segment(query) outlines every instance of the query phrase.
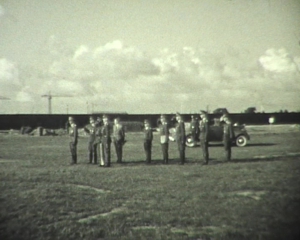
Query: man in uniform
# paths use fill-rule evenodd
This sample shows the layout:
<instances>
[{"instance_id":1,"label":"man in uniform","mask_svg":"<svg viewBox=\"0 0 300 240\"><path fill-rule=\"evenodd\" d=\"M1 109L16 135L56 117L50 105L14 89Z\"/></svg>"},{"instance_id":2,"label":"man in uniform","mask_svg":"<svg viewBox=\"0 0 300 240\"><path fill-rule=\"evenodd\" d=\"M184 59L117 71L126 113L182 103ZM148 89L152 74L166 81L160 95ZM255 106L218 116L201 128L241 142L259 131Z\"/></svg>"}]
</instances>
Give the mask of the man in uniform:
<instances>
[{"instance_id":1,"label":"man in uniform","mask_svg":"<svg viewBox=\"0 0 300 240\"><path fill-rule=\"evenodd\" d=\"M152 127L151 129L150 122L147 120L145 120L144 123L144 148L146 156L146 163L149 164L151 163L151 152L153 136Z\"/></svg>"},{"instance_id":2,"label":"man in uniform","mask_svg":"<svg viewBox=\"0 0 300 240\"><path fill-rule=\"evenodd\" d=\"M91 165L94 159L94 164L97 164L97 144L95 144L97 127L96 128L95 119L92 117L90 117L89 120L89 124L84 127L84 131L89 135L88 142L88 154L89 162Z\"/></svg>"},{"instance_id":3,"label":"man in uniform","mask_svg":"<svg viewBox=\"0 0 300 240\"><path fill-rule=\"evenodd\" d=\"M97 127L101 127L102 125L102 121L101 117L97 117L95 123L95 124Z\"/></svg>"},{"instance_id":4,"label":"man in uniform","mask_svg":"<svg viewBox=\"0 0 300 240\"><path fill-rule=\"evenodd\" d=\"M169 139L169 128L166 117L165 115L161 115L161 124L159 125L160 135L160 141L162 149L163 157L163 162L164 164L168 164L168 157Z\"/></svg>"},{"instance_id":5,"label":"man in uniform","mask_svg":"<svg viewBox=\"0 0 300 240\"><path fill-rule=\"evenodd\" d=\"M208 116L206 112L202 111L200 113L201 120L199 125L200 131L200 142L202 150L204 161L203 165L207 165L209 160L208 142L209 128Z\"/></svg>"},{"instance_id":6,"label":"man in uniform","mask_svg":"<svg viewBox=\"0 0 300 240\"><path fill-rule=\"evenodd\" d=\"M70 125L68 129L68 133L70 137L70 140L69 145L72 158L71 164L76 164L77 162L77 152L78 134L78 130L77 126L73 117L69 117L68 119L69 125Z\"/></svg>"},{"instance_id":7,"label":"man in uniform","mask_svg":"<svg viewBox=\"0 0 300 240\"><path fill-rule=\"evenodd\" d=\"M186 138L185 133L185 125L182 117L178 112L176 115L177 124L176 127L176 140L178 147L180 158L180 164L182 164L183 165L185 161L185 142Z\"/></svg>"},{"instance_id":8,"label":"man in uniform","mask_svg":"<svg viewBox=\"0 0 300 240\"><path fill-rule=\"evenodd\" d=\"M122 149L125 142L125 131L123 126L120 122L120 118L116 118L114 119L113 134L113 139L116 152L117 158L117 163L122 163L122 157L123 149Z\"/></svg>"},{"instance_id":9,"label":"man in uniform","mask_svg":"<svg viewBox=\"0 0 300 240\"><path fill-rule=\"evenodd\" d=\"M110 137L111 132L109 124L108 116L104 115L103 118L103 126L101 129L101 144L103 149L104 159L104 163L103 167L110 167L110 160L111 142L111 135Z\"/></svg>"},{"instance_id":10,"label":"man in uniform","mask_svg":"<svg viewBox=\"0 0 300 240\"><path fill-rule=\"evenodd\" d=\"M232 124L230 119L227 113L226 113L221 117L220 122L223 122L223 141L225 153L225 159L226 161L230 161L231 159L231 145L234 138L234 133Z\"/></svg>"},{"instance_id":11,"label":"man in uniform","mask_svg":"<svg viewBox=\"0 0 300 240\"><path fill-rule=\"evenodd\" d=\"M199 139L198 140L199 136L199 122L197 117L193 115L191 116L190 131L192 136L192 140L194 141L198 141Z\"/></svg>"}]
</instances>

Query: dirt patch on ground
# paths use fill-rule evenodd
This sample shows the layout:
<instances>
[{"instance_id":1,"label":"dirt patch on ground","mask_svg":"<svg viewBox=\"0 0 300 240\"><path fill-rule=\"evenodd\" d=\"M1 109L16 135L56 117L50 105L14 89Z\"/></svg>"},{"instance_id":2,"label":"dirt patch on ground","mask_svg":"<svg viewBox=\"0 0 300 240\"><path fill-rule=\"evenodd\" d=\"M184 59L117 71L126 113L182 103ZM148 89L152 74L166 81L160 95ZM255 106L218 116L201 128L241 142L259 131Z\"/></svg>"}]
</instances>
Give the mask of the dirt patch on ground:
<instances>
[{"instance_id":1,"label":"dirt patch on ground","mask_svg":"<svg viewBox=\"0 0 300 240\"><path fill-rule=\"evenodd\" d=\"M84 189L92 190L97 192L100 193L107 193L111 192L109 190L105 190L103 189L97 188L90 186L86 185L72 184L67 184L70 186L79 188Z\"/></svg>"},{"instance_id":2,"label":"dirt patch on ground","mask_svg":"<svg viewBox=\"0 0 300 240\"><path fill-rule=\"evenodd\" d=\"M87 223L92 221L98 218L102 217L106 217L113 214L124 212L126 211L126 208L124 207L118 207L120 208L115 208L110 211L111 212L100 213L102 214L91 215L84 218L82 218L77 221L80 223Z\"/></svg>"},{"instance_id":3,"label":"dirt patch on ground","mask_svg":"<svg viewBox=\"0 0 300 240\"><path fill-rule=\"evenodd\" d=\"M245 190L243 191L237 191L229 193L230 197L231 196L246 197L251 198L255 200L260 200L262 196L266 194L268 192L264 191L257 191L249 190Z\"/></svg>"}]
</instances>

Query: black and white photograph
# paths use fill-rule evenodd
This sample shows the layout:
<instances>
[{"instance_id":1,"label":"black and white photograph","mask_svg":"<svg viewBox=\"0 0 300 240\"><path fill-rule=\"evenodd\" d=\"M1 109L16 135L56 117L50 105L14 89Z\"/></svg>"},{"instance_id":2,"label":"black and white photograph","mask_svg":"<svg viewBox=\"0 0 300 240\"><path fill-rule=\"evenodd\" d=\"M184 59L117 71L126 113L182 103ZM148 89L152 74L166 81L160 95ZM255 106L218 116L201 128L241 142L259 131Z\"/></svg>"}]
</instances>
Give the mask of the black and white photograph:
<instances>
[{"instance_id":1,"label":"black and white photograph","mask_svg":"<svg viewBox=\"0 0 300 240\"><path fill-rule=\"evenodd\" d=\"M46 240L59 239L182 240L294 240L300 237L300 0L0 0L0 240Z\"/></svg>"}]
</instances>

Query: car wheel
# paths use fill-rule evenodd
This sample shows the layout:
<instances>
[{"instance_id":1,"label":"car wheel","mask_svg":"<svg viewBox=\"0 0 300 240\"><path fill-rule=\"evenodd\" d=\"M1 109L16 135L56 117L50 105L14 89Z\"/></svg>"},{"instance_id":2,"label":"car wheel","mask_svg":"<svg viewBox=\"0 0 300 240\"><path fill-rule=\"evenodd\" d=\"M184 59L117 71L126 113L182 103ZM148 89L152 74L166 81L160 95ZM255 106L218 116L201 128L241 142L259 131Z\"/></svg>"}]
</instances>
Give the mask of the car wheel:
<instances>
[{"instance_id":1,"label":"car wheel","mask_svg":"<svg viewBox=\"0 0 300 240\"><path fill-rule=\"evenodd\" d=\"M195 143L197 142L193 140L195 139L193 139L191 134L190 134L186 136L186 146L189 147L195 147L197 143Z\"/></svg>"},{"instance_id":2,"label":"car wheel","mask_svg":"<svg viewBox=\"0 0 300 240\"><path fill-rule=\"evenodd\" d=\"M239 147L243 147L247 145L247 138L243 135L241 135L237 137L236 140L236 145Z\"/></svg>"}]
</instances>

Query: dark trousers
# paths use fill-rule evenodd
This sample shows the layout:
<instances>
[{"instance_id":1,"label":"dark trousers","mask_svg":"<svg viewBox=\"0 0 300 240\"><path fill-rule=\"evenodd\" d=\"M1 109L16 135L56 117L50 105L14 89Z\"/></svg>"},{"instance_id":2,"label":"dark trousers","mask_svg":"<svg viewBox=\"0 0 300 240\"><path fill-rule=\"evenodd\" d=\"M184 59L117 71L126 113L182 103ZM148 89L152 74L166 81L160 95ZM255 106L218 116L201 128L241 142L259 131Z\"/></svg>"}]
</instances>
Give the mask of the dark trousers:
<instances>
[{"instance_id":1,"label":"dark trousers","mask_svg":"<svg viewBox=\"0 0 300 240\"><path fill-rule=\"evenodd\" d=\"M77 143L71 142L69 144L70 148L70 152L71 152L72 159L71 163L75 163L76 165L77 161Z\"/></svg>"},{"instance_id":2,"label":"dark trousers","mask_svg":"<svg viewBox=\"0 0 300 240\"><path fill-rule=\"evenodd\" d=\"M103 147L101 143L97 143L96 146L97 152L97 156L99 160L100 165L103 166L104 164L103 156L104 157Z\"/></svg>"},{"instance_id":3,"label":"dark trousers","mask_svg":"<svg viewBox=\"0 0 300 240\"><path fill-rule=\"evenodd\" d=\"M185 160L185 145L180 143L179 142L178 147L180 159L180 163L183 164L184 164Z\"/></svg>"},{"instance_id":4,"label":"dark trousers","mask_svg":"<svg viewBox=\"0 0 300 240\"><path fill-rule=\"evenodd\" d=\"M191 134L193 142L194 141L199 141L199 133L195 131L192 131Z\"/></svg>"},{"instance_id":5,"label":"dark trousers","mask_svg":"<svg viewBox=\"0 0 300 240\"><path fill-rule=\"evenodd\" d=\"M114 144L117 157L117 162L120 163L122 162L122 154L123 150L122 152L123 145L123 141L121 140L117 140L113 142L115 143Z\"/></svg>"},{"instance_id":6,"label":"dark trousers","mask_svg":"<svg viewBox=\"0 0 300 240\"><path fill-rule=\"evenodd\" d=\"M161 144L163 156L163 162L167 164L169 159L168 158L168 152L169 144L168 143L165 143Z\"/></svg>"},{"instance_id":7,"label":"dark trousers","mask_svg":"<svg viewBox=\"0 0 300 240\"><path fill-rule=\"evenodd\" d=\"M97 164L97 144L93 143L94 142L89 142L88 147L88 153L89 161L91 164L94 159L94 163Z\"/></svg>"},{"instance_id":8,"label":"dark trousers","mask_svg":"<svg viewBox=\"0 0 300 240\"><path fill-rule=\"evenodd\" d=\"M144 147L146 158L146 162L149 163L151 162L151 154L152 142L150 141L145 141L144 143Z\"/></svg>"},{"instance_id":9,"label":"dark trousers","mask_svg":"<svg viewBox=\"0 0 300 240\"><path fill-rule=\"evenodd\" d=\"M225 159L228 161L232 160L231 159L231 140L229 139L224 139L223 141L225 153Z\"/></svg>"},{"instance_id":10,"label":"dark trousers","mask_svg":"<svg viewBox=\"0 0 300 240\"><path fill-rule=\"evenodd\" d=\"M111 159L110 160L111 156L110 157L111 153L111 144L109 143L102 143L102 145L104 156L103 155L104 161L104 166L106 167L110 167Z\"/></svg>"},{"instance_id":11,"label":"dark trousers","mask_svg":"<svg viewBox=\"0 0 300 240\"><path fill-rule=\"evenodd\" d=\"M203 158L206 164L207 162L208 164L209 156L208 145L208 141L202 140L201 141L201 146L202 150Z\"/></svg>"}]
</instances>

